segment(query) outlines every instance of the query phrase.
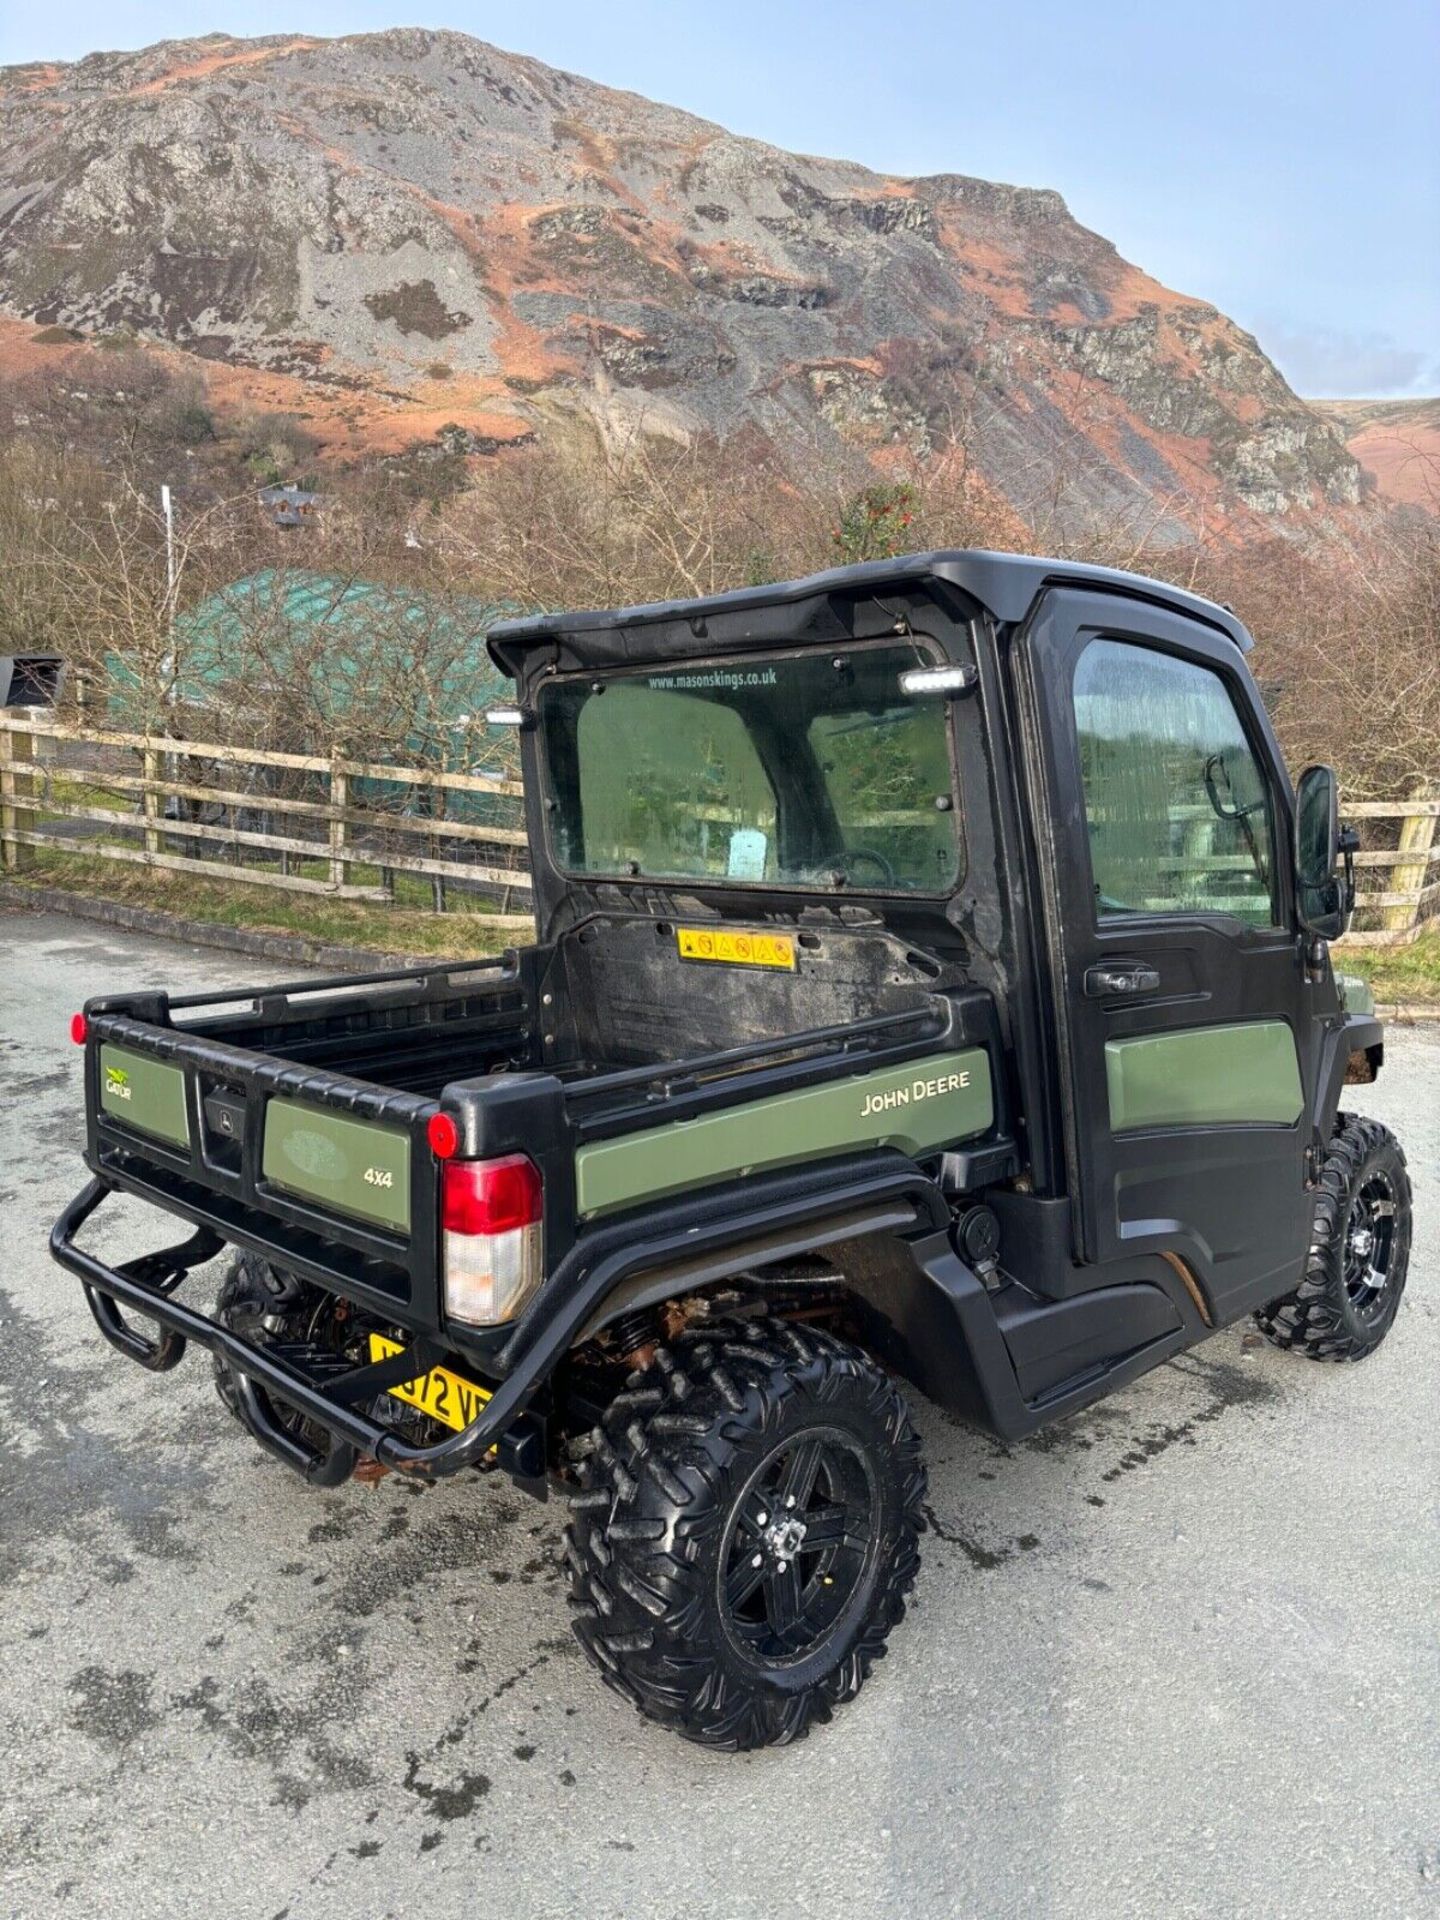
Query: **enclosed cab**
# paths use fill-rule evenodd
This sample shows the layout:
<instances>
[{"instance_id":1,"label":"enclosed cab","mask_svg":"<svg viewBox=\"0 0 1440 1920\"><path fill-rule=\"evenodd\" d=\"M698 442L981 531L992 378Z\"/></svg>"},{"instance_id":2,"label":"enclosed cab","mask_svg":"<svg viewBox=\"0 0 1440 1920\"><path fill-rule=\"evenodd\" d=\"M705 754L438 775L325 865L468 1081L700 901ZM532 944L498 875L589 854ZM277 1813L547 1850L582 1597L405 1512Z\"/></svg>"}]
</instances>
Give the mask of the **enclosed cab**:
<instances>
[{"instance_id":1,"label":"enclosed cab","mask_svg":"<svg viewBox=\"0 0 1440 1920\"><path fill-rule=\"evenodd\" d=\"M259 1441L314 1481L335 1484L362 1458L425 1474L499 1465L537 1493L559 1479L576 1503L568 1549L579 1639L616 1690L692 1739L743 1747L795 1737L857 1688L901 1611L917 1562L924 1475L897 1379L1005 1438L1059 1418L1251 1312L1276 1343L1323 1357L1360 1359L1385 1337L1403 1288L1410 1228L1404 1157L1383 1129L1337 1112L1342 1083L1379 1070L1381 1029L1329 960L1351 902L1332 774L1315 767L1292 790L1230 612L1156 581L1026 557L942 552L692 602L507 622L491 633L495 661L512 677L536 902L537 943L495 961L182 1002L157 994L100 999L84 1011L91 1182L56 1227L54 1251L84 1282L102 1331L134 1359L163 1370L193 1338L212 1351L224 1402ZM78 1247L77 1230L117 1188L187 1219L190 1239L120 1267ZM213 1317L177 1298L189 1270L228 1244L237 1254Z\"/></svg>"}]
</instances>

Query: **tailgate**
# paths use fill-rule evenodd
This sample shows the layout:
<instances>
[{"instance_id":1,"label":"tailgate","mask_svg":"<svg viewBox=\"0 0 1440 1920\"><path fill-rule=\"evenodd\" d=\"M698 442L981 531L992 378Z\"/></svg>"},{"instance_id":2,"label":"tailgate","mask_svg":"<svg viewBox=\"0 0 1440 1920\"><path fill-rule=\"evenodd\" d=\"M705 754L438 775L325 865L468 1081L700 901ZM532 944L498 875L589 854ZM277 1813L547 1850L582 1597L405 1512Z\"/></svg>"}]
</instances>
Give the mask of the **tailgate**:
<instances>
[{"instance_id":1,"label":"tailgate","mask_svg":"<svg viewBox=\"0 0 1440 1920\"><path fill-rule=\"evenodd\" d=\"M88 1015L87 1074L88 1164L112 1183L144 1196L343 1294L408 1319L434 1322L437 1177L424 1130L437 1102L102 1008Z\"/></svg>"}]
</instances>

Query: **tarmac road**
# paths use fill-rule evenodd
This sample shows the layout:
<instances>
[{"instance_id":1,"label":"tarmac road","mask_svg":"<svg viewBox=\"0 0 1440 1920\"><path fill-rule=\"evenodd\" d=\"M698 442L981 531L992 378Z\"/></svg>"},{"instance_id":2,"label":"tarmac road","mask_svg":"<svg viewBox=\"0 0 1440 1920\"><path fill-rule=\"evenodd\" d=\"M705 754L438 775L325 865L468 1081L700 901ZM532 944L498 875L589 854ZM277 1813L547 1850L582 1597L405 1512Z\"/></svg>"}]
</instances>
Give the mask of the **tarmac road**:
<instances>
[{"instance_id":1,"label":"tarmac road","mask_svg":"<svg viewBox=\"0 0 1440 1920\"><path fill-rule=\"evenodd\" d=\"M1440 1202L1440 1034L1395 1031L1382 1082L1353 1096L1405 1138L1418 1193L1417 1253L1398 1325L1381 1354L1359 1368L1317 1367L1232 1330L1068 1424L1008 1449L921 1407L935 1520L913 1609L861 1699L799 1747L740 1757L704 1754L649 1728L600 1687L570 1641L556 1563L561 1514L496 1481L312 1491L262 1454L219 1410L202 1355L156 1378L103 1346L74 1283L49 1261L44 1240L57 1209L80 1182L78 1065L66 1017L89 994L115 986L240 984L251 972L220 957L23 913L0 914L0 1914L291 1920L498 1920L897 1916L1440 1917ZM148 1244L139 1210L105 1245L130 1253Z\"/></svg>"}]
</instances>

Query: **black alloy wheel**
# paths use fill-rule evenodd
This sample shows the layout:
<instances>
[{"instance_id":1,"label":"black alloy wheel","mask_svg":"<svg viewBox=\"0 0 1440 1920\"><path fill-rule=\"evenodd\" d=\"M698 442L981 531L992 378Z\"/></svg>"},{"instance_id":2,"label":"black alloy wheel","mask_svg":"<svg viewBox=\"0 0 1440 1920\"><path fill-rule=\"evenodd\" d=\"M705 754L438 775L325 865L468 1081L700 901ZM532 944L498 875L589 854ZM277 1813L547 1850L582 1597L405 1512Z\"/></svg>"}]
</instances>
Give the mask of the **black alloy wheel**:
<instances>
[{"instance_id":1,"label":"black alloy wheel","mask_svg":"<svg viewBox=\"0 0 1440 1920\"><path fill-rule=\"evenodd\" d=\"M647 1717L698 1743L733 1750L793 1742L859 1691L901 1617L918 1569L926 1479L909 1413L892 1379L867 1355L814 1326L758 1317L701 1323L661 1348L612 1401L581 1465L565 1547L576 1637L609 1686Z\"/></svg>"},{"instance_id":2,"label":"black alloy wheel","mask_svg":"<svg viewBox=\"0 0 1440 1920\"><path fill-rule=\"evenodd\" d=\"M1392 1133L1377 1121L1341 1113L1316 1185L1312 1236L1303 1276L1295 1289L1256 1313L1256 1323L1275 1346L1326 1361L1358 1361L1375 1352L1395 1322L1405 1286L1412 1233L1411 1189L1403 1151Z\"/></svg>"},{"instance_id":3,"label":"black alloy wheel","mask_svg":"<svg viewBox=\"0 0 1440 1920\"><path fill-rule=\"evenodd\" d=\"M757 1468L734 1510L720 1558L719 1610L733 1645L762 1665L777 1665L808 1655L832 1632L863 1583L877 1540L879 1497L874 1471L857 1441L839 1429L810 1429L800 1438L782 1443Z\"/></svg>"}]
</instances>

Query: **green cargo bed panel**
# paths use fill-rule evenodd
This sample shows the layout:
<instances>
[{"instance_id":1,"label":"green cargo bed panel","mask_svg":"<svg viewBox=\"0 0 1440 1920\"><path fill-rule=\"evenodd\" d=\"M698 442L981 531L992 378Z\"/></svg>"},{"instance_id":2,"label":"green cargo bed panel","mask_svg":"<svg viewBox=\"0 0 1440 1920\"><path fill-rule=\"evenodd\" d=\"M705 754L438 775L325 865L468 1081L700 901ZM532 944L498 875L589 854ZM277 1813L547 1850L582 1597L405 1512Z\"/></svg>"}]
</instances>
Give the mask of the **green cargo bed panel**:
<instances>
[{"instance_id":1,"label":"green cargo bed panel","mask_svg":"<svg viewBox=\"0 0 1440 1920\"><path fill-rule=\"evenodd\" d=\"M184 1073L181 1069L137 1052L104 1043L99 1050L100 1106L105 1113L136 1130L183 1149L189 1149L189 1130Z\"/></svg>"},{"instance_id":2,"label":"green cargo bed panel","mask_svg":"<svg viewBox=\"0 0 1440 1920\"><path fill-rule=\"evenodd\" d=\"M988 1057L978 1047L853 1076L581 1148L576 1156L577 1207L586 1218L694 1187L848 1151L887 1145L914 1156L932 1153L987 1131L993 1120L993 1096Z\"/></svg>"},{"instance_id":3,"label":"green cargo bed panel","mask_svg":"<svg viewBox=\"0 0 1440 1920\"><path fill-rule=\"evenodd\" d=\"M277 1097L267 1104L262 1161L262 1176L279 1189L329 1210L370 1221L391 1230L408 1231L410 1220L410 1139L405 1131L348 1119L320 1107Z\"/></svg>"}]
</instances>

